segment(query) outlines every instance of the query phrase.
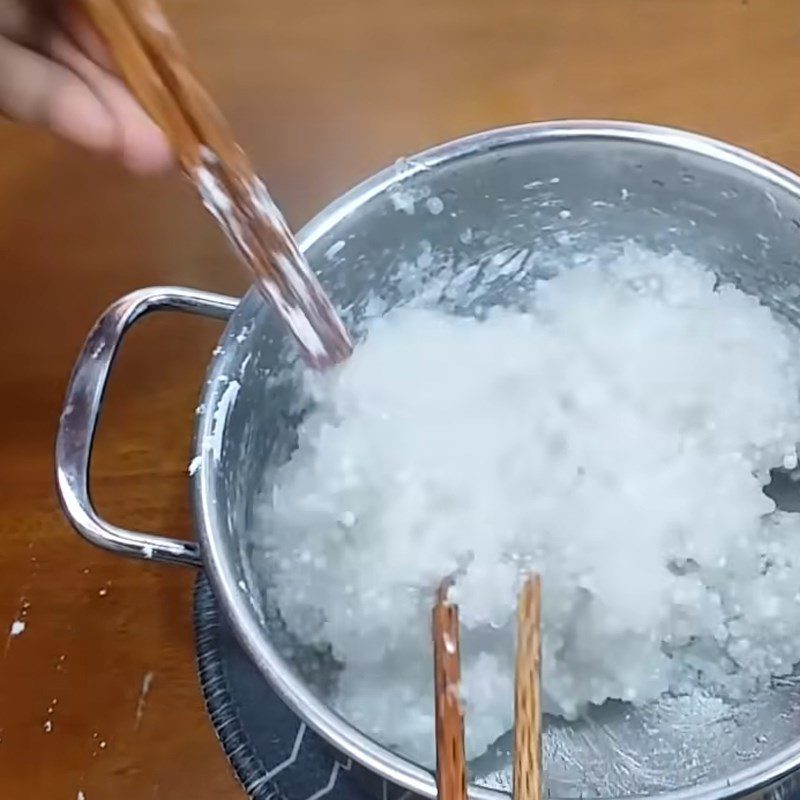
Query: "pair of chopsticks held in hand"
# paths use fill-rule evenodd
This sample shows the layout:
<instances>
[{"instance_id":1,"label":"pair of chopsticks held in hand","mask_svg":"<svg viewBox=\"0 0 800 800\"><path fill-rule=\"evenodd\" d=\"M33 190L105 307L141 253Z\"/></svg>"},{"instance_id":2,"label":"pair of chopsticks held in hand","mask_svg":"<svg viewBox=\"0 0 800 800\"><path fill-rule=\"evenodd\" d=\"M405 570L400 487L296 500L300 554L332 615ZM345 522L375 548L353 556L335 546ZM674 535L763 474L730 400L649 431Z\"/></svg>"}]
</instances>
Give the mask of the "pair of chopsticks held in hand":
<instances>
[{"instance_id":1,"label":"pair of chopsticks held in hand","mask_svg":"<svg viewBox=\"0 0 800 800\"><path fill-rule=\"evenodd\" d=\"M518 607L515 694L513 800L542 800L541 714L540 695L541 627L541 582L538 575L529 575L521 589ZM437 787L439 800L467 800L467 774L464 741L464 718L460 697L460 669L458 608L446 600L451 581L445 581L439 591L433 613Z\"/></svg>"}]
</instances>

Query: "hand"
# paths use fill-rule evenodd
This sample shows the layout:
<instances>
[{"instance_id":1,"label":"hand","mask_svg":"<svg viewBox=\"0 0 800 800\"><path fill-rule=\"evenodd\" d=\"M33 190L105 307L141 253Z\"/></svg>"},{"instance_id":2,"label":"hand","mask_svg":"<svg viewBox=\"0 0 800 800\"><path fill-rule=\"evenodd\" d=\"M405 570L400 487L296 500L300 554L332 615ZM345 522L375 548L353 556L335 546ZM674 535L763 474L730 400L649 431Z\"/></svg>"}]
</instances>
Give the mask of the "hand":
<instances>
[{"instance_id":1,"label":"hand","mask_svg":"<svg viewBox=\"0 0 800 800\"><path fill-rule=\"evenodd\" d=\"M0 0L0 113L16 121L44 126L58 136L91 150L116 157L129 169L138 173L162 172L174 164L170 148L162 133L146 114L116 75L105 47L88 20L67 0Z\"/></svg>"}]
</instances>

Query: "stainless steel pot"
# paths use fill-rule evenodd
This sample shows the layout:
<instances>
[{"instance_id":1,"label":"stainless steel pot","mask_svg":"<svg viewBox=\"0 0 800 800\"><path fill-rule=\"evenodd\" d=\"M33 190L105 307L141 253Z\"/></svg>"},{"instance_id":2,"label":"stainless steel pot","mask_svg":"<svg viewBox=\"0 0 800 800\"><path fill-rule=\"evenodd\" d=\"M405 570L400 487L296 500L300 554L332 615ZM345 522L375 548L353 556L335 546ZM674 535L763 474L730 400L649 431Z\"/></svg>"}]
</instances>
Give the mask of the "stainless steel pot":
<instances>
[{"instance_id":1,"label":"stainless steel pot","mask_svg":"<svg viewBox=\"0 0 800 800\"><path fill-rule=\"evenodd\" d=\"M403 160L360 185L322 212L300 232L299 241L332 297L355 329L376 290L391 306L438 280L440 303L454 305L446 286L460 275L458 264L485 262L491 256L520 258L518 268L486 280L479 304L507 304L559 265L580 263L582 255L632 239L660 252L677 248L702 261L797 324L800 319L800 180L788 171L737 148L681 131L627 123L558 122L497 130L456 141ZM72 376L58 434L56 455L58 488L67 517L82 535L101 547L140 558L205 567L221 605L255 664L291 707L336 748L384 780L429 798L436 794L431 773L365 736L335 713L325 701L331 682L308 668L254 576L256 552L247 538L254 498L263 487L264 466L287 458L295 429L293 350L273 316L252 290L242 301L182 288L143 289L118 301L103 315L89 337ZM228 319L201 394L191 475L198 543L120 529L100 518L91 505L87 484L92 441L112 360L127 329L146 312L169 309ZM577 725L551 723L547 735L547 769L551 795L613 797L660 794L675 799L732 797L768 788L786 790L800 761L800 687L791 679L769 689L731 717L687 719L687 708L661 703L641 711L609 707ZM507 784L507 757L488 756L473 764L475 798L496 798Z\"/></svg>"}]
</instances>

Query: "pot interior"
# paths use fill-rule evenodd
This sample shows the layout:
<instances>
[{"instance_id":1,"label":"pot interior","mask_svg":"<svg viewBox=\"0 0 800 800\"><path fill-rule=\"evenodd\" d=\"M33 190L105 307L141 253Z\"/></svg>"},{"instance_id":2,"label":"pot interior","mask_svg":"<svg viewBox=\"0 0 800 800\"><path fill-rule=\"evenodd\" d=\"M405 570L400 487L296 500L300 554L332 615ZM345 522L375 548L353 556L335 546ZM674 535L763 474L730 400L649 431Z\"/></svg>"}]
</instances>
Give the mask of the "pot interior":
<instances>
[{"instance_id":1,"label":"pot interior","mask_svg":"<svg viewBox=\"0 0 800 800\"><path fill-rule=\"evenodd\" d=\"M547 131L520 129L403 162L318 217L300 236L308 257L356 336L364 319L427 292L430 302L463 315L493 306L514 306L534 290L536 282L567 266L578 270L590 255L615 252L631 241L660 254L677 250L697 259L795 324L800 320L800 195L790 176L688 136L649 132L641 139L629 131ZM198 448L213 451L203 462L202 503L207 513L205 537L212 543L215 563L223 563L250 600L247 612L260 632L324 704L335 691L339 667L331 655L296 643L270 598L268 543L250 536L255 498L271 490L264 478L267 467L286 461L296 444L296 429L303 415L294 350L261 300L251 292L231 319L210 374ZM725 787L776 773L796 755L800 715L800 687L794 677L774 681L744 703L702 707L670 695L641 708L610 701L576 722L547 718L544 742L548 791L558 797L651 795L706 785L725 795ZM510 789L510 736L506 736L470 765L472 781L495 788ZM786 510L800 509L800 497L793 483L776 484L776 499Z\"/></svg>"}]
</instances>

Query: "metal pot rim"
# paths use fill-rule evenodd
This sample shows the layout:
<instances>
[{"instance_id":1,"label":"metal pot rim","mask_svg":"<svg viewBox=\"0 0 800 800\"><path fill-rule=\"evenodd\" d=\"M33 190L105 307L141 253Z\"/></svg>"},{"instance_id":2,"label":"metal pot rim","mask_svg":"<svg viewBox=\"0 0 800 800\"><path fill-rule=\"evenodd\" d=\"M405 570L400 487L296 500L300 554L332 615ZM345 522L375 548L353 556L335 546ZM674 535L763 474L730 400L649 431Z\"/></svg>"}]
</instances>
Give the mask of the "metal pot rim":
<instances>
[{"instance_id":1,"label":"metal pot rim","mask_svg":"<svg viewBox=\"0 0 800 800\"><path fill-rule=\"evenodd\" d=\"M219 539L214 487L215 457L210 450L199 445L214 433L215 413L225 390L223 360L217 356L212 359L202 402L205 411L198 415L195 450L203 461L191 480L195 522L203 559L217 598L232 624L239 641L270 684L301 718L339 751L391 783L430 799L436 797L436 784L430 772L371 740L316 697L271 644L245 591L238 586L236 574ZM298 234L299 245L305 250L370 199L414 175L460 159L522 143L576 140L624 141L649 144L708 157L754 175L800 198L800 178L789 170L741 148L691 132L635 122L596 120L563 120L519 125L489 130L452 141L402 159L354 187L315 216ZM747 794L781 781L800 767L800 737L794 744L728 777L657 795L664 800L713 800ZM469 795L476 800L500 800L509 794L472 784ZM242 302L259 302L251 292Z\"/></svg>"}]
</instances>

